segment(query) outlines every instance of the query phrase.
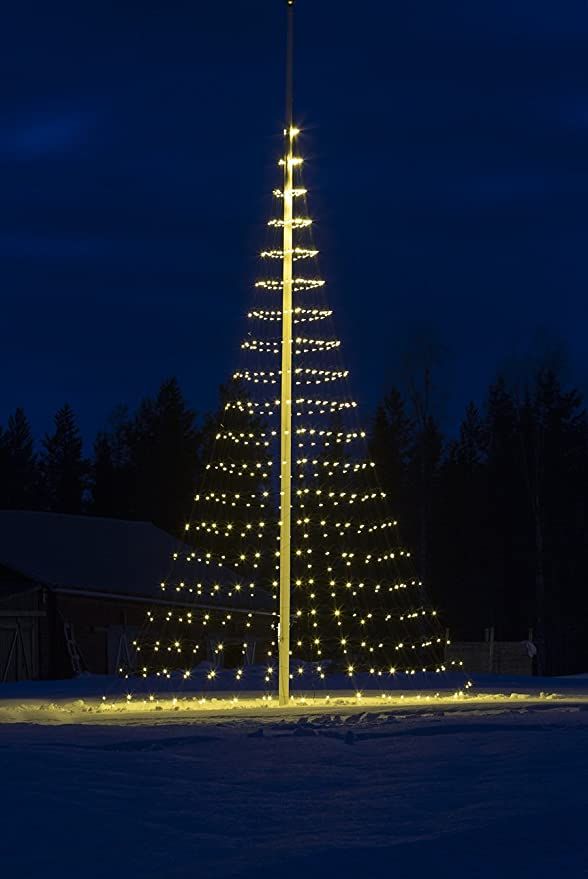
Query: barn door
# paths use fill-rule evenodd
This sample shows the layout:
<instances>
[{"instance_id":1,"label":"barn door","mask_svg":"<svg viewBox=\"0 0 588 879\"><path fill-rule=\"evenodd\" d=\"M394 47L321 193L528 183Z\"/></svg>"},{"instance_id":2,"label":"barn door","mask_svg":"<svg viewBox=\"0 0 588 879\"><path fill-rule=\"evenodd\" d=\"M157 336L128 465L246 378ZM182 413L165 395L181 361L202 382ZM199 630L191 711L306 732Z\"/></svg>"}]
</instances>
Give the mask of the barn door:
<instances>
[{"instance_id":1,"label":"barn door","mask_svg":"<svg viewBox=\"0 0 588 879\"><path fill-rule=\"evenodd\" d=\"M36 629L35 620L15 617L0 620L0 681L17 681L37 678L38 674L35 638Z\"/></svg>"}]
</instances>

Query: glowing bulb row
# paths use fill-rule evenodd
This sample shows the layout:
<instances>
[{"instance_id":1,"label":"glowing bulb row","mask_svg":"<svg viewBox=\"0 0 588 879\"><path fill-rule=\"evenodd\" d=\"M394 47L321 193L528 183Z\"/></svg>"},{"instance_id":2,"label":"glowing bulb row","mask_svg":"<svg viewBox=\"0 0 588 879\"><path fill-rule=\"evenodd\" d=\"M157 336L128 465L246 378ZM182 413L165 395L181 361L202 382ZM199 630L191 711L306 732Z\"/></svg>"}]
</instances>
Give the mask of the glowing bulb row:
<instances>
[{"instance_id":1,"label":"glowing bulb row","mask_svg":"<svg viewBox=\"0 0 588 879\"><path fill-rule=\"evenodd\" d=\"M289 191L292 197L296 198L305 196L307 193L307 189L298 187L292 188ZM282 190L278 189L274 189L272 194L277 198L283 198L284 194Z\"/></svg>"},{"instance_id":2,"label":"glowing bulb row","mask_svg":"<svg viewBox=\"0 0 588 879\"><path fill-rule=\"evenodd\" d=\"M331 521L323 516L319 521L310 516L296 519L294 525L305 528L309 526L330 529L337 529L342 532L348 529L356 529L352 532L357 535L366 534L371 534L377 531L397 527L397 520L386 519L380 522L369 522ZM214 493L206 497L206 502L219 504L223 506L229 505L233 507L237 507L234 498L239 496L224 492ZM188 531L195 522L185 524L185 530ZM196 552L187 557L188 562L196 557ZM230 529L234 526L230 523L222 527ZM260 520L259 525L263 525L265 520ZM252 528L252 524L248 522L247 527ZM179 558L176 553L173 558ZM252 506L247 502L247 507ZM262 503L260 507L266 507Z\"/></svg>"},{"instance_id":3,"label":"glowing bulb row","mask_svg":"<svg viewBox=\"0 0 588 879\"><path fill-rule=\"evenodd\" d=\"M295 492L299 496L306 495L313 493L316 497L323 495L329 498L338 498L345 499L351 504L357 501L362 502L377 498L386 498L386 493L382 491L374 491L361 495L356 492L339 491L341 492L329 491L321 489L314 489L307 488L303 489L299 489Z\"/></svg>"},{"instance_id":4,"label":"glowing bulb row","mask_svg":"<svg viewBox=\"0 0 588 879\"><path fill-rule=\"evenodd\" d=\"M311 441L307 444L313 447L317 445L317 438L326 447L332 442L336 444L348 444L367 437L365 431L339 431L325 430L314 428L298 427L292 432L298 437L309 437ZM231 430L217 433L215 439L240 444L248 445L249 443L266 447L270 446L270 439L274 439L280 435L277 430L255 434L251 432L235 432ZM298 441L297 447L302 449L306 444Z\"/></svg>"},{"instance_id":5,"label":"glowing bulb row","mask_svg":"<svg viewBox=\"0 0 588 879\"><path fill-rule=\"evenodd\" d=\"M295 493L300 498L310 495L320 499L318 507L323 506L324 500L331 501L335 507L341 500L351 505L357 502L361 504L372 499L387 497L384 491L375 491L364 494L347 491L335 491L322 488L315 489L307 488L299 488ZM241 501L246 508L252 507L251 501L259 501L259 497L264 498L269 497L269 492L265 490L259 494L253 493L249 495L236 492L231 496L228 492L210 492L203 495L195 495L195 502L209 501L219 497L232 502ZM260 471L265 466L270 468L274 465L270 462L262 465L260 461ZM205 469L211 469L218 465L208 464ZM237 467L240 465L231 463L227 465ZM300 502L300 509L304 509L304 503ZM260 502L259 507L263 508L266 504ZM221 461L219 466L227 466Z\"/></svg>"},{"instance_id":6,"label":"glowing bulb row","mask_svg":"<svg viewBox=\"0 0 588 879\"><path fill-rule=\"evenodd\" d=\"M287 161L289 166L293 167L301 165L304 161L302 157L289 157ZM278 166L282 166L286 165L286 161L282 158L278 162Z\"/></svg>"},{"instance_id":7,"label":"glowing bulb row","mask_svg":"<svg viewBox=\"0 0 588 879\"><path fill-rule=\"evenodd\" d=\"M326 282L322 279L298 277L292 279L291 283L294 293L304 292L308 290L320 288L324 286ZM266 289L270 291L277 291L283 289L283 279L264 279L256 282L254 286L258 288Z\"/></svg>"},{"instance_id":8,"label":"glowing bulb row","mask_svg":"<svg viewBox=\"0 0 588 879\"><path fill-rule=\"evenodd\" d=\"M303 323L307 323L325 319L333 315L333 311L329 309L309 308L296 307L292 311L294 324ZM283 314L281 310L254 310L248 313L248 318L252 318L260 320L276 322L282 320Z\"/></svg>"},{"instance_id":9,"label":"glowing bulb row","mask_svg":"<svg viewBox=\"0 0 588 879\"><path fill-rule=\"evenodd\" d=\"M293 340L291 344L299 346L305 346L294 349L296 354L311 353L338 348L342 343L338 340L330 340L312 339L299 337ZM275 340L248 340L241 344L242 349L264 353L272 353L276 354L280 353L282 342L276 338Z\"/></svg>"},{"instance_id":10,"label":"glowing bulb row","mask_svg":"<svg viewBox=\"0 0 588 879\"><path fill-rule=\"evenodd\" d=\"M317 249L306 248L297 246L285 252L292 254L293 260L306 259L313 258L317 256L319 252ZM277 259L282 260L284 255L284 251L280 249L272 249L270 250L265 250L260 253L261 258Z\"/></svg>"},{"instance_id":11,"label":"glowing bulb row","mask_svg":"<svg viewBox=\"0 0 588 879\"><path fill-rule=\"evenodd\" d=\"M293 371L295 385L310 384L316 385L329 382L346 379L349 375L349 370L335 370L297 367ZM242 380L254 383L269 384L275 385L280 382L281 374L281 370L269 371L253 371L246 370L233 373L233 380ZM301 381L301 376L306 377L306 381Z\"/></svg>"},{"instance_id":12,"label":"glowing bulb row","mask_svg":"<svg viewBox=\"0 0 588 879\"><path fill-rule=\"evenodd\" d=\"M293 228L305 228L311 226L313 222L312 218L302 217L293 217L289 222L281 218L272 219L268 221L267 225L271 227L281 228L287 225Z\"/></svg>"},{"instance_id":13,"label":"glowing bulb row","mask_svg":"<svg viewBox=\"0 0 588 879\"><path fill-rule=\"evenodd\" d=\"M295 406L304 406L323 407L318 414L356 408L358 404L354 401L342 400L324 400L308 398L296 398L290 402ZM281 400L276 400L268 401L236 400L227 402L224 407L226 411L233 410L252 413L256 410L264 410L265 414L269 415L281 406Z\"/></svg>"}]
</instances>

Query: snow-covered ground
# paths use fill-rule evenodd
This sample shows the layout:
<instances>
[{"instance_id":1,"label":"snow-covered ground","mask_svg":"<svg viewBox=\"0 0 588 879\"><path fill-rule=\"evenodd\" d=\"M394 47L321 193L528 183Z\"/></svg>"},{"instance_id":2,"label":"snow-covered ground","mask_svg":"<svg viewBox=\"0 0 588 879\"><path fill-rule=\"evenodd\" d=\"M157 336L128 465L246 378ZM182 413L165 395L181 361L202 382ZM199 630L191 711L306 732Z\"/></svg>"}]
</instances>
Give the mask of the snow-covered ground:
<instances>
[{"instance_id":1,"label":"snow-covered ground","mask_svg":"<svg viewBox=\"0 0 588 879\"><path fill-rule=\"evenodd\" d=\"M318 702L301 705L289 714L268 707L204 710L155 697L162 704L129 709L109 694L107 700L121 709L99 707L108 681L92 679L71 682L0 685L0 739L0 774L3 797L0 860L2 876L173 879L177 877L389 877L588 877L588 678L542 681L485 680L481 695L463 699L415 697L379 705L377 698L334 695L333 707Z\"/></svg>"}]
</instances>

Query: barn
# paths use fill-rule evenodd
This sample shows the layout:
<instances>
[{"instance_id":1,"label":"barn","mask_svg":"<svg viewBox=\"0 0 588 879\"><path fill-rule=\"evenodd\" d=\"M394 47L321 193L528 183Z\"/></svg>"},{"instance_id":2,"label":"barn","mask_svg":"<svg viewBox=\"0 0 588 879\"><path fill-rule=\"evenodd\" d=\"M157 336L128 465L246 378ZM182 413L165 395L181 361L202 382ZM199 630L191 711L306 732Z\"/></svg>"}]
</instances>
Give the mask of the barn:
<instances>
[{"instance_id":1,"label":"barn","mask_svg":"<svg viewBox=\"0 0 588 879\"><path fill-rule=\"evenodd\" d=\"M160 584L169 574L173 555L181 546L175 538L150 523L85 516L23 511L0 511L0 681L64 678L84 672L109 675L132 660L132 642L142 631L149 611L158 605L169 606L171 600L162 596ZM271 637L272 597L259 591L254 599L246 596L229 608L234 615L253 613L253 627L248 637L248 661L252 662ZM220 575L195 560L190 567L190 576L204 585L211 585ZM172 598L175 607L207 607L206 599ZM206 636L211 655L221 635L213 629ZM243 640L224 631L221 636L230 656L231 640ZM236 575L223 569L222 577L236 582Z\"/></svg>"}]
</instances>

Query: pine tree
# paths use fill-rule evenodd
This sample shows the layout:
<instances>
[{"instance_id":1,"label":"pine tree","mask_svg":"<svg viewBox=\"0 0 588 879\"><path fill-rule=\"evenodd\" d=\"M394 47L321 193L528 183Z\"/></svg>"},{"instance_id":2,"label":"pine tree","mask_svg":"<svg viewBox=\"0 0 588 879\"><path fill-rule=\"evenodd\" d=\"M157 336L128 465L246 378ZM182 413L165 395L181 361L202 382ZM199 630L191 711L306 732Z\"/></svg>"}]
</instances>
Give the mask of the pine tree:
<instances>
[{"instance_id":1,"label":"pine tree","mask_svg":"<svg viewBox=\"0 0 588 879\"><path fill-rule=\"evenodd\" d=\"M529 556L532 560L529 573L528 615L533 626L538 655L538 669L540 673L555 671L562 661L559 657L567 653L579 607L588 605L568 573L570 557L578 554L573 544L584 545L583 534L577 525L586 521L586 457L588 450L588 423L581 396L576 389L564 391L557 370L547 365L538 369L533 388L527 392L519 407L519 422L522 465L527 491L527 509L531 525ZM575 592L575 601L569 599ZM574 614L568 613L573 605Z\"/></svg>"},{"instance_id":2,"label":"pine tree","mask_svg":"<svg viewBox=\"0 0 588 879\"><path fill-rule=\"evenodd\" d=\"M438 495L440 468L444 445L443 435L433 415L429 413L424 416L416 429L408 465L409 485L415 499L413 510L416 514L416 520L408 522L409 532L418 551L418 567L423 577L430 581L433 564L435 538L433 524L436 519L436 507Z\"/></svg>"},{"instance_id":3,"label":"pine tree","mask_svg":"<svg viewBox=\"0 0 588 879\"><path fill-rule=\"evenodd\" d=\"M464 418L460 426L459 440L452 449L451 455L467 474L474 476L481 468L486 458L486 433L483 422L478 409L474 403L470 402L466 408Z\"/></svg>"},{"instance_id":4,"label":"pine tree","mask_svg":"<svg viewBox=\"0 0 588 879\"><path fill-rule=\"evenodd\" d=\"M474 403L469 403L460 427L459 438L450 444L440 472L440 495L436 523L439 539L436 544L435 579L439 600L445 616L458 638L477 640L492 620L492 591L495 583L489 581L488 560L494 549L488 526L487 470L487 434L484 421Z\"/></svg>"},{"instance_id":5,"label":"pine tree","mask_svg":"<svg viewBox=\"0 0 588 879\"><path fill-rule=\"evenodd\" d=\"M1 504L5 509L35 509L38 505L38 475L36 458L30 425L23 409L18 407L9 418L7 428L0 436Z\"/></svg>"},{"instance_id":6,"label":"pine tree","mask_svg":"<svg viewBox=\"0 0 588 879\"><path fill-rule=\"evenodd\" d=\"M54 416L54 432L45 436L43 440L43 451L40 462L42 489L45 500L45 507L50 511L64 513L80 513L82 509L87 470L87 465L82 456L82 439L71 407L66 403Z\"/></svg>"},{"instance_id":7,"label":"pine tree","mask_svg":"<svg viewBox=\"0 0 588 879\"><path fill-rule=\"evenodd\" d=\"M524 610L525 570L523 559L527 537L521 533L521 524L525 521L520 439L518 432L518 414L516 404L504 378L501 376L490 386L486 403L485 428L487 439L487 495L488 527L493 539L493 551L488 555L489 575L492 581L492 605L486 625L495 627L497 637L504 639L521 639L525 633L526 615Z\"/></svg>"},{"instance_id":8,"label":"pine tree","mask_svg":"<svg viewBox=\"0 0 588 879\"><path fill-rule=\"evenodd\" d=\"M130 420L126 406L118 406L110 417L108 429L98 433L94 445L94 453L91 471L91 488L92 498L90 510L95 515L118 518L130 518L134 516L135 504L133 496L133 486L131 452L129 442Z\"/></svg>"},{"instance_id":9,"label":"pine tree","mask_svg":"<svg viewBox=\"0 0 588 879\"><path fill-rule=\"evenodd\" d=\"M6 488L9 472L8 454L6 446L5 433L4 428L0 424L0 509L4 509L9 508L8 504L9 500L9 493Z\"/></svg>"},{"instance_id":10,"label":"pine tree","mask_svg":"<svg viewBox=\"0 0 588 879\"><path fill-rule=\"evenodd\" d=\"M369 444L369 453L376 466L377 473L383 487L387 493L393 492L396 508L405 523L410 506L410 489L408 483L408 468L412 450L415 444L415 422L407 413L405 401L400 391L393 386L377 409L370 433Z\"/></svg>"},{"instance_id":11,"label":"pine tree","mask_svg":"<svg viewBox=\"0 0 588 879\"><path fill-rule=\"evenodd\" d=\"M128 427L128 442L130 458L132 503L134 517L153 522L171 533L179 533L189 515L193 501L193 488L200 465L199 456L200 433L196 425L196 414L186 404L177 379L171 378L163 382L154 400L147 399L141 404L135 417Z\"/></svg>"}]
</instances>

